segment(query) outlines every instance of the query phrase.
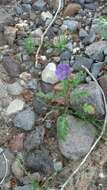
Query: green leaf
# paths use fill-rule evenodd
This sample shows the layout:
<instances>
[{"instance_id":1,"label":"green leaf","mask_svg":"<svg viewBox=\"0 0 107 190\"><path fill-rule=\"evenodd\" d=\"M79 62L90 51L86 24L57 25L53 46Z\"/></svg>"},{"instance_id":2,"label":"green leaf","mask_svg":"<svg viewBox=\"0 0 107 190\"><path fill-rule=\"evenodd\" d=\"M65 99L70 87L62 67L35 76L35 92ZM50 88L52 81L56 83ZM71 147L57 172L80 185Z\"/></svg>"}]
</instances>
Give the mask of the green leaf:
<instances>
[{"instance_id":1,"label":"green leaf","mask_svg":"<svg viewBox=\"0 0 107 190\"><path fill-rule=\"evenodd\" d=\"M83 106L83 110L86 114L87 113L91 114L95 112L95 111L94 107L90 104L85 103Z\"/></svg>"},{"instance_id":2,"label":"green leaf","mask_svg":"<svg viewBox=\"0 0 107 190\"><path fill-rule=\"evenodd\" d=\"M40 91L36 93L36 95L42 98L44 98L48 100L51 100L55 97L54 93L50 92L46 94L41 91Z\"/></svg>"},{"instance_id":3,"label":"green leaf","mask_svg":"<svg viewBox=\"0 0 107 190\"><path fill-rule=\"evenodd\" d=\"M62 96L65 97L67 94L69 89L69 85L70 83L68 79L66 79L62 81L61 84L63 88L62 92Z\"/></svg>"},{"instance_id":4,"label":"green leaf","mask_svg":"<svg viewBox=\"0 0 107 190\"><path fill-rule=\"evenodd\" d=\"M75 91L72 92L72 96L71 97L73 101L78 101L80 98L88 96L90 94L86 91L83 91L79 92L75 90Z\"/></svg>"},{"instance_id":5,"label":"green leaf","mask_svg":"<svg viewBox=\"0 0 107 190\"><path fill-rule=\"evenodd\" d=\"M56 42L55 41L53 45L54 47L55 48L56 48L62 51L66 48L67 42L68 41L66 36L64 35L60 35L57 41Z\"/></svg>"},{"instance_id":6,"label":"green leaf","mask_svg":"<svg viewBox=\"0 0 107 190\"><path fill-rule=\"evenodd\" d=\"M37 181L33 180L32 181L31 185L32 183L32 190L44 190L42 188Z\"/></svg>"},{"instance_id":7,"label":"green leaf","mask_svg":"<svg viewBox=\"0 0 107 190\"><path fill-rule=\"evenodd\" d=\"M81 72L76 73L74 78L71 80L72 86L74 88L75 88L83 81L85 77L85 73L83 71L79 71Z\"/></svg>"},{"instance_id":8,"label":"green leaf","mask_svg":"<svg viewBox=\"0 0 107 190\"><path fill-rule=\"evenodd\" d=\"M59 139L65 140L65 138L69 131L69 127L67 119L67 115L63 114L65 115L60 116L57 121L57 134Z\"/></svg>"},{"instance_id":9,"label":"green leaf","mask_svg":"<svg viewBox=\"0 0 107 190\"><path fill-rule=\"evenodd\" d=\"M35 45L34 41L32 37L27 37L24 42L24 46L26 50L29 54L32 54L35 50Z\"/></svg>"}]
</instances>

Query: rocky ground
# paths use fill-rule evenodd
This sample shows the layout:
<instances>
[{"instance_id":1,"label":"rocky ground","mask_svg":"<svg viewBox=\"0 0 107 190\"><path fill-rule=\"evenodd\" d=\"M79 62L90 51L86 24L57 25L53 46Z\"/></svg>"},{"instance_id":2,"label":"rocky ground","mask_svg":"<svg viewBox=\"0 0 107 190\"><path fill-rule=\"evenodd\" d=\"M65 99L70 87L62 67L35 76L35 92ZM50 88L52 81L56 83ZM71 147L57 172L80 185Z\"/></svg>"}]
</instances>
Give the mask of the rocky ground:
<instances>
[{"instance_id":1,"label":"rocky ground","mask_svg":"<svg viewBox=\"0 0 107 190\"><path fill-rule=\"evenodd\" d=\"M61 63L69 64L73 71L73 75L82 70L81 65L87 67L98 81L104 91L107 99L107 24L103 36L99 24L101 16L107 17L107 4L106 0L101 0L97 1L91 0L62 0L61 10L56 19L44 38L44 43L41 49L38 61L38 65L35 66L35 55L40 42L41 37L44 31L51 21L58 7L58 0L0 0L0 146L3 150L8 160L8 171L7 176L4 182L1 186L1 190L31 190L32 188L40 190L37 186L37 181L40 185L44 185L46 190L59 190L61 186L78 165L83 157L89 150L99 133L98 125L101 130L101 124L104 118L104 105L102 96L99 89L89 76L85 76L82 82L70 95L69 109L73 112L68 116L69 133L64 141L57 138L56 123L59 113L58 108L54 109L50 103L47 104L44 99L37 95L38 90L46 93L54 91L57 87L58 79L55 74L56 66ZM72 180L66 190L107 190L107 143L105 137L95 149L87 161L78 173ZM94 106L94 111L88 121L85 119L80 119L81 112L81 103L90 104ZM0 157L0 179L1 181L5 173L5 163L1 152ZM89 93L88 97L80 97L77 102L73 97L73 93L85 91ZM60 101L58 101L53 104L61 106ZM36 185L31 182L36 180ZM59 41L59 37L61 37L62 42ZM80 115L76 115L78 110ZM97 119L97 123L93 122Z\"/></svg>"}]
</instances>

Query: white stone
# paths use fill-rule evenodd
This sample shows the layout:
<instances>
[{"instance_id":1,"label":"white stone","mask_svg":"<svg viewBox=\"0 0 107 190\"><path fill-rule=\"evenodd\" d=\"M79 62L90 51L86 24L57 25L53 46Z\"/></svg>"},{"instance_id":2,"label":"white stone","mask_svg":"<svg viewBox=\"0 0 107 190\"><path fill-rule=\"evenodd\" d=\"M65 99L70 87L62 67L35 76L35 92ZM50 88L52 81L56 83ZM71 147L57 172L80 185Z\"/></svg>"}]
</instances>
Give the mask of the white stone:
<instances>
[{"instance_id":1,"label":"white stone","mask_svg":"<svg viewBox=\"0 0 107 190\"><path fill-rule=\"evenodd\" d=\"M24 103L25 105L24 101L23 101L19 99L16 99L12 101L7 108L6 114L9 115L10 115L22 110L24 107Z\"/></svg>"},{"instance_id":2,"label":"white stone","mask_svg":"<svg viewBox=\"0 0 107 190\"><path fill-rule=\"evenodd\" d=\"M53 16L49 11L45 12L42 12L41 15L43 21L46 21L47 19L52 20Z\"/></svg>"},{"instance_id":3,"label":"white stone","mask_svg":"<svg viewBox=\"0 0 107 190\"><path fill-rule=\"evenodd\" d=\"M56 69L56 67L55 63L49 63L42 72L42 81L46 82L47 83L54 84L58 82L58 79L55 73Z\"/></svg>"}]
</instances>

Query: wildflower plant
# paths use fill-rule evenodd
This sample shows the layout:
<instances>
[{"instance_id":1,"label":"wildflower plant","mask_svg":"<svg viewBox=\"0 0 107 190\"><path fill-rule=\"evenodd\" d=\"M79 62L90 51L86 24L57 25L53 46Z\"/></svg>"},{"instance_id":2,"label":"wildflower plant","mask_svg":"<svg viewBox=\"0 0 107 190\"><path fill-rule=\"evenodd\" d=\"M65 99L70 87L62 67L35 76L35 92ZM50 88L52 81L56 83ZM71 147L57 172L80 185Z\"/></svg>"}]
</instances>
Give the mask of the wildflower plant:
<instances>
[{"instance_id":1,"label":"wildflower plant","mask_svg":"<svg viewBox=\"0 0 107 190\"><path fill-rule=\"evenodd\" d=\"M67 44L68 41L66 36L64 35L60 35L57 40L53 43L53 47L61 51L62 51L66 48Z\"/></svg>"},{"instance_id":2,"label":"wildflower plant","mask_svg":"<svg viewBox=\"0 0 107 190\"><path fill-rule=\"evenodd\" d=\"M32 37L27 37L24 42L24 47L28 54L30 54L34 53L35 49L35 45L34 41Z\"/></svg>"},{"instance_id":3,"label":"wildflower plant","mask_svg":"<svg viewBox=\"0 0 107 190\"><path fill-rule=\"evenodd\" d=\"M65 140L67 133L68 135L69 127L68 120L69 110L70 94L71 90L73 90L84 80L85 76L82 70L74 75L72 73L72 68L67 64L58 64L56 68L56 72L55 73L58 79L59 79L59 83L62 89L54 92L50 92L46 94L42 92L41 91L37 93L37 96L39 96L43 98L48 102L48 101L52 101L53 102L58 99L60 100L63 99L64 101L64 107L63 105L61 110L59 107L60 113L61 111L60 115L57 120L57 135L59 139ZM87 92L77 92L79 93L74 93L73 96L74 99L78 99L80 98L88 95ZM83 107L83 111L88 113L89 112L93 111L92 107L89 105L84 105Z\"/></svg>"}]
</instances>

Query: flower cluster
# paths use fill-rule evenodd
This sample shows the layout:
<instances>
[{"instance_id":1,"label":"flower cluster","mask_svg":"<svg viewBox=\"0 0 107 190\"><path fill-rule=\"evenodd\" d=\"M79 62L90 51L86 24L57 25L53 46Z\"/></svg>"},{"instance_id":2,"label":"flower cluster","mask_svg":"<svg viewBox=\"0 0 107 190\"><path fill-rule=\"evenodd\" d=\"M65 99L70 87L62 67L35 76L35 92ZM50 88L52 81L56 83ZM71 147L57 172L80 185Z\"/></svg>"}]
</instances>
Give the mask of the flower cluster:
<instances>
[{"instance_id":1,"label":"flower cluster","mask_svg":"<svg viewBox=\"0 0 107 190\"><path fill-rule=\"evenodd\" d=\"M58 64L56 69L56 73L57 77L59 80L63 80L67 78L70 74L71 73L71 69L69 65L67 64Z\"/></svg>"}]
</instances>

